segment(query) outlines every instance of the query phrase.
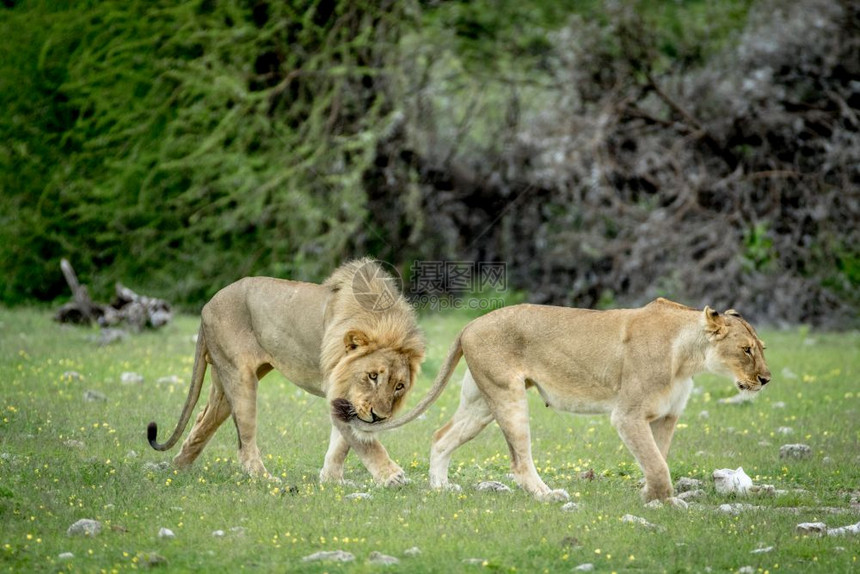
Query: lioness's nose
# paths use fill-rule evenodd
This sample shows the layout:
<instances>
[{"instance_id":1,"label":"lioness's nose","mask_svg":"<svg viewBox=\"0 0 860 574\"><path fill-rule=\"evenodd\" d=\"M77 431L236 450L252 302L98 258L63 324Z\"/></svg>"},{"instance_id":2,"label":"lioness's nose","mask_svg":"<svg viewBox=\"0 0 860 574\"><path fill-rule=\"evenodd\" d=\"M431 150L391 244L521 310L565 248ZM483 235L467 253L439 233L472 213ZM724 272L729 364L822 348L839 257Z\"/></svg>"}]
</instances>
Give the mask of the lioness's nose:
<instances>
[{"instance_id":1,"label":"lioness's nose","mask_svg":"<svg viewBox=\"0 0 860 574\"><path fill-rule=\"evenodd\" d=\"M758 375L758 380L762 386L763 386L770 382L771 378L769 375L764 376L762 375Z\"/></svg>"}]
</instances>

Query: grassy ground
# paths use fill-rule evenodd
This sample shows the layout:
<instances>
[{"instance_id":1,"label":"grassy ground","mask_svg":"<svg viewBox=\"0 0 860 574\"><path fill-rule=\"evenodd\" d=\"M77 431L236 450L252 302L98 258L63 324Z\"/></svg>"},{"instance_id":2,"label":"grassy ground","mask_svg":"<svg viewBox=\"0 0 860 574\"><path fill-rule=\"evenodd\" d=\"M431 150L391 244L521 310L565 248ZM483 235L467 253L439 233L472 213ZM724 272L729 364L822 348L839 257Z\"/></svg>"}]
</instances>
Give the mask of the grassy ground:
<instances>
[{"instance_id":1,"label":"grassy ground","mask_svg":"<svg viewBox=\"0 0 860 574\"><path fill-rule=\"evenodd\" d=\"M427 488L429 436L451 416L459 398L455 382L424 418L382 438L392 455L408 471L413 483L399 490L377 489L353 455L348 460L348 476L355 486L322 486L316 481L329 435L326 405L272 373L260 385L259 441L268 466L293 492L241 475L236 459L234 427L225 423L191 471L144 469L144 465L168 460L174 454L151 451L145 440L146 423L158 420L163 436L176 423L190 373L197 318L181 317L163 331L136 336L106 347L95 345L96 331L54 324L45 310L0 310L0 569L11 571L117 571L144 567L161 556L170 571L411 572L499 571L560 572L591 562L601 572L726 572L749 566L752 572L851 572L859 568L860 537L802 537L794 532L799 522L823 521L833 528L860 521L860 339L857 333L762 332L775 381L752 404L718 404L718 399L734 395L730 381L702 375L675 437L670 462L673 478L688 476L706 480L706 497L689 510L643 508L638 496L639 471L605 417L576 417L546 410L535 395L532 404L533 446L538 469L550 487L567 489L581 509L565 513L559 503L540 503L521 493L483 493L472 488L477 482L491 479L509 483L507 447L494 424L454 454L451 477L465 487L461 493L433 492ZM713 469L742 466L755 482L801 492L743 501L760 507L733 515L717 511L719 504L738 502L715 493L709 481ZM430 349L415 402L436 372L454 334L468 320L464 314L424 317L423 322ZM68 537L65 530L81 517L101 520L104 530L94 538ZM303 562L301 558L318 551L341 549L357 557L349 564ZM807 461L781 461L778 447L791 441L810 444L814 455ZM400 564L386 567L367 562L373 550L400 558ZM620 521L628 512L660 526L654 530ZM128 370L144 375L144 383L122 384L120 375ZM82 396L90 390L105 394L107 400L87 402ZM346 494L369 491L371 499L346 499ZM176 539L158 538L161 527L172 529ZM155 382L170 375L179 376L181 383ZM418 546L420 554L409 558L405 550ZM580 478L590 468L598 479ZM752 553L756 548L773 546L771 552ZM838 507L844 513L832 514L824 507Z\"/></svg>"}]
</instances>

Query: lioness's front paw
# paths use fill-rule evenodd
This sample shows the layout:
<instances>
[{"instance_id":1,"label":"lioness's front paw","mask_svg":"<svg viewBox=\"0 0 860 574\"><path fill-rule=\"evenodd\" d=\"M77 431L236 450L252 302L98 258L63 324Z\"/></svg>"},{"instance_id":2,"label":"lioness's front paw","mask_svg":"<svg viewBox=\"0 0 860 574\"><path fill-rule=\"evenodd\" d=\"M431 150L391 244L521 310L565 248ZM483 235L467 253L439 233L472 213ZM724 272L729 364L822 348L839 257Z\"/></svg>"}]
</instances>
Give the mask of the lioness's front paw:
<instances>
[{"instance_id":1,"label":"lioness's front paw","mask_svg":"<svg viewBox=\"0 0 860 574\"><path fill-rule=\"evenodd\" d=\"M645 483L647 484L641 491L642 498L644 502L649 502L653 500L659 500L663 501L673 496L673 488L671 483L659 484L654 485Z\"/></svg>"},{"instance_id":2,"label":"lioness's front paw","mask_svg":"<svg viewBox=\"0 0 860 574\"><path fill-rule=\"evenodd\" d=\"M537 499L543 502L565 502L569 501L570 497L568 493L565 489L555 489L550 491L546 493L536 495Z\"/></svg>"},{"instance_id":3,"label":"lioness's front paw","mask_svg":"<svg viewBox=\"0 0 860 574\"><path fill-rule=\"evenodd\" d=\"M398 487L403 486L410 483L410 480L402 470L400 472L393 474L386 478L378 481L379 484L387 488L390 487Z\"/></svg>"}]
</instances>

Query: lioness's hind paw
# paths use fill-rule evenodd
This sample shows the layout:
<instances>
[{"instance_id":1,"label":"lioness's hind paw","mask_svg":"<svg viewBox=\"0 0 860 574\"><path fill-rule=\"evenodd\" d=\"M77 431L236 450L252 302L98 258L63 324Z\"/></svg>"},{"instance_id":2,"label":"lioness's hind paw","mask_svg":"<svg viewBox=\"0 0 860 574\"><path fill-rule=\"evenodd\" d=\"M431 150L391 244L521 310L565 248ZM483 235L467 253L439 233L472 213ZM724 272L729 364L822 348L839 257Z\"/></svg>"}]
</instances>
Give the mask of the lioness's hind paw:
<instances>
[{"instance_id":1,"label":"lioness's hind paw","mask_svg":"<svg viewBox=\"0 0 860 574\"><path fill-rule=\"evenodd\" d=\"M548 492L544 494L537 495L538 500L545 502L566 502L570 500L570 497L568 493L565 489L556 489Z\"/></svg>"}]
</instances>

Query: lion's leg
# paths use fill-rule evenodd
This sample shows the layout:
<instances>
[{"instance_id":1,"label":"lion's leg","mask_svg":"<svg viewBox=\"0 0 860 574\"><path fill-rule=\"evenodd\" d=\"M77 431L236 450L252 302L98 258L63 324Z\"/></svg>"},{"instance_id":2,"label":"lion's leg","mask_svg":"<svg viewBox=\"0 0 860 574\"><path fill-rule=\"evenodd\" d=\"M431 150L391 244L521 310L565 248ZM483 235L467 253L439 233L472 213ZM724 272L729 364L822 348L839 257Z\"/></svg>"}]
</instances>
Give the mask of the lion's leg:
<instances>
[{"instance_id":1,"label":"lion's leg","mask_svg":"<svg viewBox=\"0 0 860 574\"><path fill-rule=\"evenodd\" d=\"M622 440L637 460L645 476L646 484L642 494L646 502L655 499L663 500L672 496L673 492L669 470L666 461L656 443L647 420L637 411L633 410L625 411L617 409L612 412L611 420Z\"/></svg>"},{"instance_id":2,"label":"lion's leg","mask_svg":"<svg viewBox=\"0 0 860 574\"><path fill-rule=\"evenodd\" d=\"M174 457L173 462L176 467L181 468L187 467L193 463L219 427L230 414L230 407L217 376L213 371L211 375L212 380L208 402L198 416L189 435L183 443L179 453Z\"/></svg>"},{"instance_id":3,"label":"lion's leg","mask_svg":"<svg viewBox=\"0 0 860 574\"><path fill-rule=\"evenodd\" d=\"M666 415L666 416L651 422L650 425L655 442L664 460L668 462L668 454L673 436L678 417L673 415Z\"/></svg>"},{"instance_id":4,"label":"lion's leg","mask_svg":"<svg viewBox=\"0 0 860 574\"><path fill-rule=\"evenodd\" d=\"M448 470L452 454L459 447L476 436L493 420L493 416L488 405L478 389L470 372L467 370L462 383L459 407L450 421L434 433L430 456L430 487L435 488L459 488L455 485L448 484Z\"/></svg>"},{"instance_id":5,"label":"lion's leg","mask_svg":"<svg viewBox=\"0 0 860 574\"><path fill-rule=\"evenodd\" d=\"M364 433L359 434L354 432L347 424L337 421L333 421L336 427L348 444L371 474L375 482L384 486L398 486L406 484L408 480L402 468L390 458L384 446L372 435Z\"/></svg>"},{"instance_id":6,"label":"lion's leg","mask_svg":"<svg viewBox=\"0 0 860 574\"><path fill-rule=\"evenodd\" d=\"M333 424L330 438L330 442L328 450L325 456L324 464L320 474L320 482L343 482L344 463L350 448L349 444L337 428Z\"/></svg>"}]
</instances>

